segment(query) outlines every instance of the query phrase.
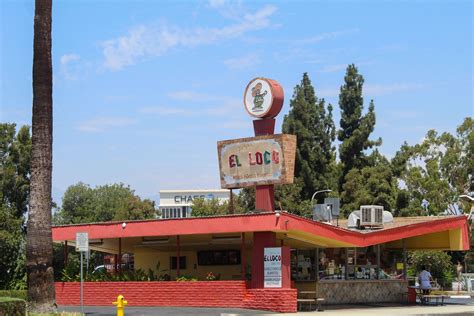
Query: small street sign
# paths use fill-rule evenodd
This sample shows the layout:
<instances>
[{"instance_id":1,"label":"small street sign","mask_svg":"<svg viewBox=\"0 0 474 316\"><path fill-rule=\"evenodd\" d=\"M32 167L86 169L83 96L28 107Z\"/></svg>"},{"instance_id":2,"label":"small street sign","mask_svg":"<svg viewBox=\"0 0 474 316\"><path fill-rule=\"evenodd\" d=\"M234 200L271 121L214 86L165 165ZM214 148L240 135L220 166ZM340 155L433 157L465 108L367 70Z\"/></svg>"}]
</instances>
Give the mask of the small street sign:
<instances>
[{"instance_id":1,"label":"small street sign","mask_svg":"<svg viewBox=\"0 0 474 316\"><path fill-rule=\"evenodd\" d=\"M81 252L87 252L89 249L89 242L88 233L76 233L76 251Z\"/></svg>"}]
</instances>

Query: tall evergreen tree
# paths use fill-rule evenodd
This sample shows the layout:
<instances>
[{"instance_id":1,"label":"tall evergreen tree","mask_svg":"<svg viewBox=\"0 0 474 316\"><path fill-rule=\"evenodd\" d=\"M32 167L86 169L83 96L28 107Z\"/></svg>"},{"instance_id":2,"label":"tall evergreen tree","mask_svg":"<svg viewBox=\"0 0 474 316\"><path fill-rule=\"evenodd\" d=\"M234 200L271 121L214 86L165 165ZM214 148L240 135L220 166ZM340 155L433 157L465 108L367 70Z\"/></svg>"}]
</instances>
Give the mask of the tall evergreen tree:
<instances>
[{"instance_id":1,"label":"tall evergreen tree","mask_svg":"<svg viewBox=\"0 0 474 316\"><path fill-rule=\"evenodd\" d=\"M381 144L381 139L374 141L369 140L369 136L373 132L376 121L373 99L371 101L366 114L362 116L363 108L363 101L362 92L364 80L362 75L359 74L356 66L352 64L346 69L345 81L344 85L340 87L339 104L341 110L340 129L338 132L338 139L341 143L339 149L339 155L342 166L342 172L339 183L339 189L342 191L345 178L349 171L354 168L361 169L369 164L367 157L364 153L365 150Z\"/></svg>"},{"instance_id":2,"label":"tall evergreen tree","mask_svg":"<svg viewBox=\"0 0 474 316\"><path fill-rule=\"evenodd\" d=\"M361 169L354 168L350 170L346 177L343 187L341 197L344 202L343 214L347 216L351 211L359 209L360 205L383 205L385 210L390 211L394 209L396 202L397 179L393 176L393 172L389 161L375 149L371 155L366 158L369 160L368 166Z\"/></svg>"},{"instance_id":3,"label":"tall evergreen tree","mask_svg":"<svg viewBox=\"0 0 474 316\"><path fill-rule=\"evenodd\" d=\"M304 73L301 83L295 87L293 97L290 103L291 110L288 115L285 115L283 123L283 132L296 135L297 137L296 161L295 166L295 175L302 182L301 199L310 199L314 192L321 189L334 188L335 184L332 182L334 170L335 150L333 143L335 139L335 128L332 116L332 107L330 103L326 108L325 100L317 98L309 77L307 73Z\"/></svg>"}]
</instances>

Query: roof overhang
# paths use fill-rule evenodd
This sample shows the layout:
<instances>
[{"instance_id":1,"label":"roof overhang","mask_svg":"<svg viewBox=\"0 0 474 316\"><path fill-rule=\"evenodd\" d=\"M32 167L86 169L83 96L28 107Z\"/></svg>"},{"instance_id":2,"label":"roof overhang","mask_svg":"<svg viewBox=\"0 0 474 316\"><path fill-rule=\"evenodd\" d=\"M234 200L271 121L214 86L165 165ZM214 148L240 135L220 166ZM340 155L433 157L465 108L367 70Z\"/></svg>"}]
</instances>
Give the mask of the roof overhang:
<instances>
[{"instance_id":1,"label":"roof overhang","mask_svg":"<svg viewBox=\"0 0 474 316\"><path fill-rule=\"evenodd\" d=\"M405 238L407 249L469 250L469 235L467 219L464 215L438 218L432 218L428 221L367 232L351 230L303 218L289 213L282 213L268 213L231 215L210 217L199 217L136 221L125 221L126 227L121 226L125 222L111 222L58 226L52 228L53 240L57 242L64 241L74 241L77 232L88 232L90 239L132 238L148 236L175 236L242 233L269 231L275 232L287 239L297 240L316 247L365 247L377 244L388 243L393 247L401 247Z\"/></svg>"}]
</instances>

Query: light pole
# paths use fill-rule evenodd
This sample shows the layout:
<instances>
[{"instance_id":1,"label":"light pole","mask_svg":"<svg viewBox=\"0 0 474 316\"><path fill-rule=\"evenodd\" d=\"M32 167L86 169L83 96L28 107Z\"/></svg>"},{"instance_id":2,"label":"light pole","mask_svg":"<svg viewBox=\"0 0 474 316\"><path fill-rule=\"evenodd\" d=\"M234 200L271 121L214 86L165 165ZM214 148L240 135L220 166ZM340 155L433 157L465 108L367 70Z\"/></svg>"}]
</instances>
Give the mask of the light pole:
<instances>
[{"instance_id":1,"label":"light pole","mask_svg":"<svg viewBox=\"0 0 474 316\"><path fill-rule=\"evenodd\" d=\"M313 201L316 195L320 193L328 193L333 191L329 189L324 189L326 190L321 190L317 191L312 195L311 202L311 207L313 207ZM328 218L329 222L331 217L330 215L331 214L329 214ZM329 211L328 209L328 214L329 212Z\"/></svg>"},{"instance_id":2,"label":"light pole","mask_svg":"<svg viewBox=\"0 0 474 316\"><path fill-rule=\"evenodd\" d=\"M313 201L315 197L317 194L326 192L328 193L333 191L329 189L324 189L326 190L320 190L315 192L312 196L311 201L311 205L313 205Z\"/></svg>"}]
</instances>

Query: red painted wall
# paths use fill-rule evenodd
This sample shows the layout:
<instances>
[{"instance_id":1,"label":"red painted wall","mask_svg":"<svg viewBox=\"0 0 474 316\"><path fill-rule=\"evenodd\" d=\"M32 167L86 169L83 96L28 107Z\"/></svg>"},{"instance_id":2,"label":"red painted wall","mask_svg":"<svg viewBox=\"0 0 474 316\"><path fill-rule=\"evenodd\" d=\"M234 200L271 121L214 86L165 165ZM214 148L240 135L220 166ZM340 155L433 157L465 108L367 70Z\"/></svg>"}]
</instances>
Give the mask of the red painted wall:
<instances>
[{"instance_id":1,"label":"red painted wall","mask_svg":"<svg viewBox=\"0 0 474 316\"><path fill-rule=\"evenodd\" d=\"M254 288L263 288L264 284L264 263L263 259L264 255L264 247L276 247L276 234L273 232L255 232L253 238L252 258L251 269L252 269L251 276L252 274L251 287Z\"/></svg>"},{"instance_id":2,"label":"red painted wall","mask_svg":"<svg viewBox=\"0 0 474 316\"><path fill-rule=\"evenodd\" d=\"M259 309L277 312L296 312L296 289L247 289L244 281L209 281L187 282L163 281L165 282L84 282L84 304L91 306L111 306L119 294L123 295L128 302L130 306L172 306L195 307L226 307ZM58 305L80 305L80 282L56 282L56 301Z\"/></svg>"},{"instance_id":3,"label":"red painted wall","mask_svg":"<svg viewBox=\"0 0 474 316\"><path fill-rule=\"evenodd\" d=\"M246 298L244 307L246 308L264 310L268 310L276 312L286 312L293 313L297 312L297 289L281 289L248 289L248 293Z\"/></svg>"}]
</instances>

